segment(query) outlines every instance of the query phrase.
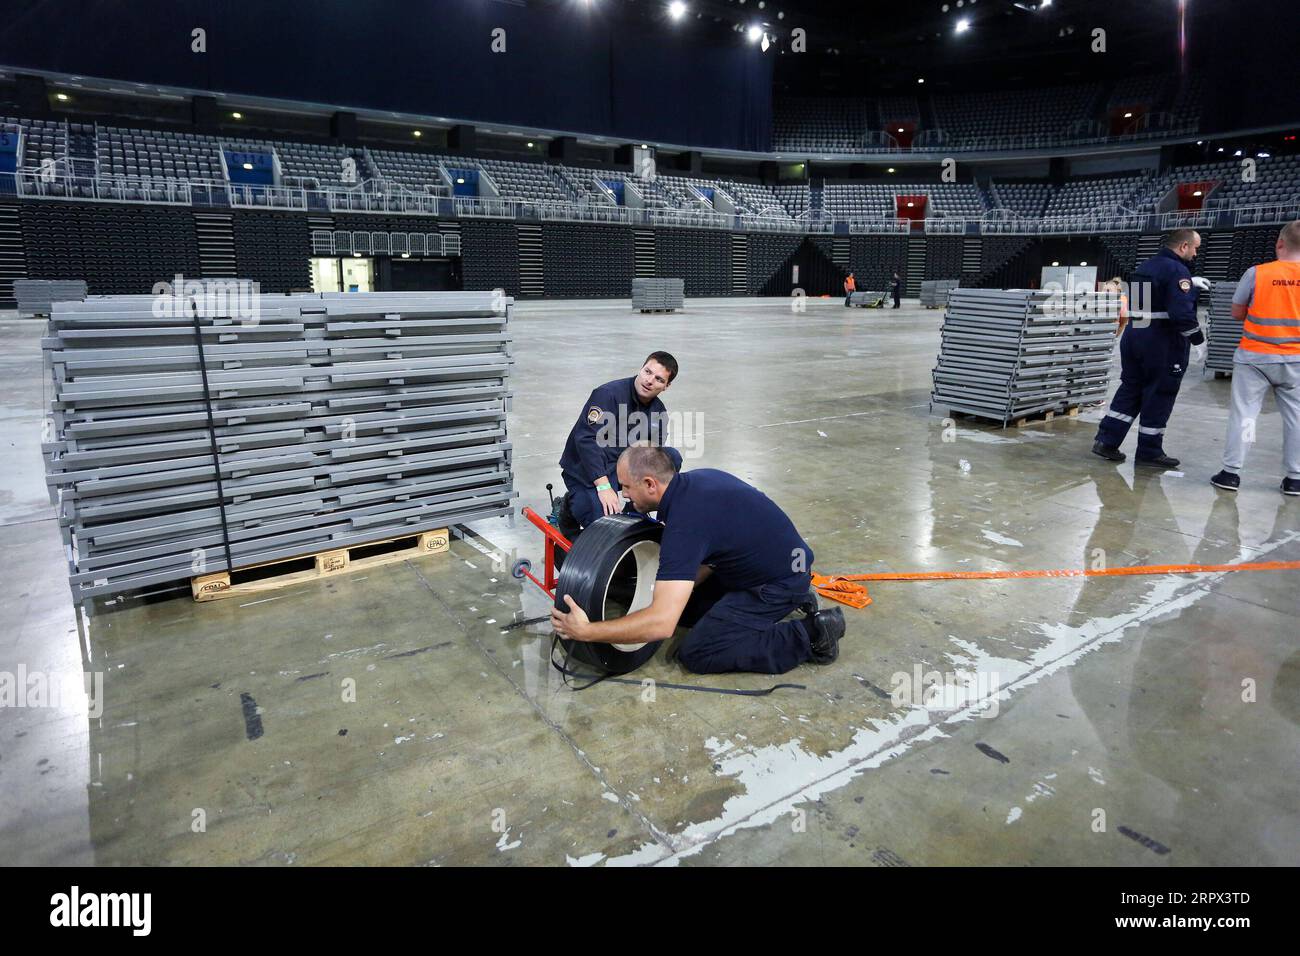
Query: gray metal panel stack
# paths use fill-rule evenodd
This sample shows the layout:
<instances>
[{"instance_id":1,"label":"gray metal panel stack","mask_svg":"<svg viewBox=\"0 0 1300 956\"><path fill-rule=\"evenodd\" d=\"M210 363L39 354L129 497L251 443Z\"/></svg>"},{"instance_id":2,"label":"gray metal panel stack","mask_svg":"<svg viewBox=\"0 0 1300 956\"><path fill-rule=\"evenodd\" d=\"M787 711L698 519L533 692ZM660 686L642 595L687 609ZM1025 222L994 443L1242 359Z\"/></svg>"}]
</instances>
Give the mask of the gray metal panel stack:
<instances>
[{"instance_id":1,"label":"gray metal panel stack","mask_svg":"<svg viewBox=\"0 0 1300 956\"><path fill-rule=\"evenodd\" d=\"M948 279L946 280L923 280L921 284L920 303L921 307L936 308L943 308L947 306L950 294L952 290L959 287L960 279Z\"/></svg>"},{"instance_id":2,"label":"gray metal panel stack","mask_svg":"<svg viewBox=\"0 0 1300 956\"><path fill-rule=\"evenodd\" d=\"M1012 420L1105 399L1120 303L1117 293L1048 293L1043 291L958 289L952 291L943 324L941 350L933 376L932 404L999 421L1004 425Z\"/></svg>"},{"instance_id":3,"label":"gray metal panel stack","mask_svg":"<svg viewBox=\"0 0 1300 956\"><path fill-rule=\"evenodd\" d=\"M193 576L398 537L509 513L515 495L506 426L512 358L508 323L513 300L491 292L262 295L255 317L234 318L227 309L200 317L201 350L192 315L166 298L150 296L99 297L82 303L56 303L43 344L53 385L51 407L53 440L45 444L47 480L67 546L72 590L79 599L187 579Z\"/></svg>"},{"instance_id":4,"label":"gray metal panel stack","mask_svg":"<svg viewBox=\"0 0 1300 956\"><path fill-rule=\"evenodd\" d=\"M680 278L633 278L632 283L632 308L643 311L655 311L674 310L682 308L684 303L684 280Z\"/></svg>"},{"instance_id":5,"label":"gray metal panel stack","mask_svg":"<svg viewBox=\"0 0 1300 956\"><path fill-rule=\"evenodd\" d=\"M48 280L16 279L12 282L18 313L30 315L50 315L52 302L69 301L83 301L87 296L87 283L82 280Z\"/></svg>"},{"instance_id":6,"label":"gray metal panel stack","mask_svg":"<svg viewBox=\"0 0 1300 956\"><path fill-rule=\"evenodd\" d=\"M1233 366L1233 357L1243 333L1243 323L1234 319L1231 314L1232 298L1235 293L1238 282L1215 282L1211 290L1209 307L1205 369L1217 372L1231 373Z\"/></svg>"}]
</instances>

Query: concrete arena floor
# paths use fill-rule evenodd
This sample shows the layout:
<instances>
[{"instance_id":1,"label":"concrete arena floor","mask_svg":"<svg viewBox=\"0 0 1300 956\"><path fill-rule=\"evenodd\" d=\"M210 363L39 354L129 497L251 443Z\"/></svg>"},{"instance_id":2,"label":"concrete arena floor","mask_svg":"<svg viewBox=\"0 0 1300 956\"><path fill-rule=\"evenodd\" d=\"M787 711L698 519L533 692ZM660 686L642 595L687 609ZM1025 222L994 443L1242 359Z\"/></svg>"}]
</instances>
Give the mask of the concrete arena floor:
<instances>
[{"instance_id":1,"label":"concrete arena floor","mask_svg":"<svg viewBox=\"0 0 1300 956\"><path fill-rule=\"evenodd\" d=\"M0 859L7 863L146 864L1054 864L1294 864L1300 861L1300 657L1295 573L877 584L868 610L847 610L848 632L835 666L804 666L784 678L807 686L759 698L724 695L608 683L574 694L547 664L548 627L502 628L545 613L547 601L463 540L451 552L263 596L196 606L185 596L99 609L85 627L89 668L105 674L103 717L88 719L84 696L44 709L0 709ZM1239 496L1210 487L1223 440L1229 383L1189 373L1166 442L1186 470L1153 476L1087 454L1100 409L1015 431L962 420L945 434L944 411L926 408L941 313L845 310L837 300L815 300L799 315L783 300L692 300L680 315L636 316L624 301L527 303L516 307L516 398L511 423L520 502L544 511L562 440L592 385L633 372L649 350L672 350L683 370L665 397L670 410L702 415L701 453L687 467L719 466L750 480L791 513L825 571L1007 569L1300 559L1300 500L1280 495L1280 420L1269 400ZM38 447L43 407L38 326L0 321L0 572L0 671L79 672L84 665L53 513L44 496ZM944 671L953 692L931 706L893 706L894 674ZM714 687L757 688L773 682L757 675L691 676L660 654L638 676ZM540 537L523 520L476 528L492 544L540 560ZM989 716L977 711L956 672L973 670L996 691ZM248 740L241 700L246 693L260 709L264 735ZM357 702L342 702L343 679L356 680Z\"/></svg>"}]
</instances>

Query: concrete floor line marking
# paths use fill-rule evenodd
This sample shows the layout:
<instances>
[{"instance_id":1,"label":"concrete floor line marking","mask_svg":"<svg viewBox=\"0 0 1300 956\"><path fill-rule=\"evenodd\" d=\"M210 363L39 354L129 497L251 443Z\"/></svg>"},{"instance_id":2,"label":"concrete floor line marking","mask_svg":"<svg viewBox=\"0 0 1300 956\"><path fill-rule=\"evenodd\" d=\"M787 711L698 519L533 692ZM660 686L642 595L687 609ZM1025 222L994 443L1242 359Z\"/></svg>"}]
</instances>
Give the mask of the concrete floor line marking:
<instances>
[{"instance_id":1,"label":"concrete floor line marking","mask_svg":"<svg viewBox=\"0 0 1300 956\"><path fill-rule=\"evenodd\" d=\"M816 422L841 420L854 417L882 414L882 410L871 410L840 415L798 420L773 422L750 426L755 429L760 429L793 424L815 423Z\"/></svg>"},{"instance_id":2,"label":"concrete floor line marking","mask_svg":"<svg viewBox=\"0 0 1300 956\"><path fill-rule=\"evenodd\" d=\"M470 631L466 624L437 592L415 564L409 560L404 563L412 569L425 588L499 674L553 732L569 747L580 762L585 765L607 793L616 794L618 805L632 815L653 838L655 843L671 851L676 849L674 842L669 834L662 831L643 813L638 810L627 797L616 790L570 735L537 704L536 700L526 693L503 666Z\"/></svg>"},{"instance_id":3,"label":"concrete floor line marking","mask_svg":"<svg viewBox=\"0 0 1300 956\"><path fill-rule=\"evenodd\" d=\"M701 835L686 848L675 851L654 861L652 865L674 864L739 831L756 818L779 819L785 809L835 790L862 772L883 764L891 755L900 756L917 741L948 736L943 727L977 717L991 699L1011 699L1014 690L1034 684L1103 644L1116 640L1128 628L1160 617L1172 610L1195 603L1212 592L1202 586L1234 572L1221 571L1209 579L1171 578L1157 582L1148 592L1146 606L1115 616L1113 624L1054 657L1030 667L995 693L971 702L964 707L939 715L923 724L909 724L907 715L887 729L878 746L802 786L794 792L774 798L726 824L714 833ZM1272 544L1264 553L1300 538L1300 532L1292 532ZM1150 601L1155 592L1170 585L1169 593ZM891 737L885 737L890 730L898 731ZM921 709L912 707L909 715Z\"/></svg>"}]
</instances>

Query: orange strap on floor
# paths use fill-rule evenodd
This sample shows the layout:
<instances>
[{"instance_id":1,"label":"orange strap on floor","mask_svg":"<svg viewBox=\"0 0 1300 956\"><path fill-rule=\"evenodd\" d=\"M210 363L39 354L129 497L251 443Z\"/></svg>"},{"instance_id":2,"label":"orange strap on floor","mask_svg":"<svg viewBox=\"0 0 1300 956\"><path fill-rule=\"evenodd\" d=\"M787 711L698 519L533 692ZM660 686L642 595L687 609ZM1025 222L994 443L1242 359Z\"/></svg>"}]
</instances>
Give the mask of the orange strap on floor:
<instances>
[{"instance_id":1,"label":"orange strap on floor","mask_svg":"<svg viewBox=\"0 0 1300 956\"><path fill-rule=\"evenodd\" d=\"M1155 565L1092 569L1074 569L1007 571L969 571L889 572L843 575L812 575L812 584L821 596L860 609L872 603L865 586L856 582L875 581L911 581L1089 577L1264 571L1300 570L1300 561L1270 561L1257 563Z\"/></svg>"}]
</instances>

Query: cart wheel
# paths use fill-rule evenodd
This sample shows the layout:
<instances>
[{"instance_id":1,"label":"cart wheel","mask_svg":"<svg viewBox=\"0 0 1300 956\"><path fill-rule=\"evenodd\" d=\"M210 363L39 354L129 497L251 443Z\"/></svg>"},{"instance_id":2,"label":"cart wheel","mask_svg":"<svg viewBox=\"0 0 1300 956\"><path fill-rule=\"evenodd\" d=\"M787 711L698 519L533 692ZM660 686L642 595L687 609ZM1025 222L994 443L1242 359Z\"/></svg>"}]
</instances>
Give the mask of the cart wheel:
<instances>
[{"instance_id":1,"label":"cart wheel","mask_svg":"<svg viewBox=\"0 0 1300 956\"><path fill-rule=\"evenodd\" d=\"M520 558L512 565L511 572L512 576L517 579L524 579L524 572L533 570L530 560L526 558Z\"/></svg>"}]
</instances>

